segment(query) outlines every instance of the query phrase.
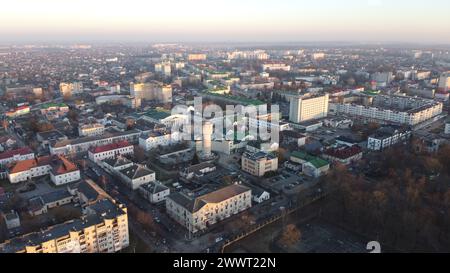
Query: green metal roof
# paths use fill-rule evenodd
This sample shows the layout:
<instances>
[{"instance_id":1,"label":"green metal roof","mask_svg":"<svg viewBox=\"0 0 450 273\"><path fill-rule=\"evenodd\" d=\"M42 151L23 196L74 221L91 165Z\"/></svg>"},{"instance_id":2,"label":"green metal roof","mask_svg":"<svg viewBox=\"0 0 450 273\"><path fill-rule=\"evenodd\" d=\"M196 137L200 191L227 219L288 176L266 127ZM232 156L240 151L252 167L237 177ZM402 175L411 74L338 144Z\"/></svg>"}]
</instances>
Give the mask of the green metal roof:
<instances>
[{"instance_id":1,"label":"green metal roof","mask_svg":"<svg viewBox=\"0 0 450 273\"><path fill-rule=\"evenodd\" d=\"M321 158L310 155L302 151L295 151L291 153L291 156L301 159L310 163L316 168L320 168L329 164L329 162Z\"/></svg>"}]
</instances>

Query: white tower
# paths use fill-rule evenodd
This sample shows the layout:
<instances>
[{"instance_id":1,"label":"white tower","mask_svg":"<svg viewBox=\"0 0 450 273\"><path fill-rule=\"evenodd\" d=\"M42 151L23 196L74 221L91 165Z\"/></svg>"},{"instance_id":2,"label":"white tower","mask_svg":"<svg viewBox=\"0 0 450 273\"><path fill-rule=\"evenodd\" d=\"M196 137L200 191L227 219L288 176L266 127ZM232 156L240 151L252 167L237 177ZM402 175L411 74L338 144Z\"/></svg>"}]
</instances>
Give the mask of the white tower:
<instances>
[{"instance_id":1,"label":"white tower","mask_svg":"<svg viewBox=\"0 0 450 273\"><path fill-rule=\"evenodd\" d=\"M206 158L211 157L212 138L213 130L213 123L207 121L203 123L203 156Z\"/></svg>"}]
</instances>

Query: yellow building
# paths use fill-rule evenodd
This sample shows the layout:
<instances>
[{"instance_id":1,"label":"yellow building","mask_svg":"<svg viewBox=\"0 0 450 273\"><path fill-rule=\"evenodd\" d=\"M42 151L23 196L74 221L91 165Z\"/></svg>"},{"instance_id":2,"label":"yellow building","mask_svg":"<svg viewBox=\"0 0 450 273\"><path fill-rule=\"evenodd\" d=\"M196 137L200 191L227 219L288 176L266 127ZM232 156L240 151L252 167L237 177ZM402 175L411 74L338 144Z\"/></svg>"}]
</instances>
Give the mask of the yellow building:
<instances>
[{"instance_id":1,"label":"yellow building","mask_svg":"<svg viewBox=\"0 0 450 273\"><path fill-rule=\"evenodd\" d=\"M195 198L191 198L179 192L174 193L168 196L166 200L166 211L173 219L188 229L190 233L195 233L209 227L209 226L247 209L251 207L252 201L251 189L242 185L234 184L201 196Z\"/></svg>"}]
</instances>

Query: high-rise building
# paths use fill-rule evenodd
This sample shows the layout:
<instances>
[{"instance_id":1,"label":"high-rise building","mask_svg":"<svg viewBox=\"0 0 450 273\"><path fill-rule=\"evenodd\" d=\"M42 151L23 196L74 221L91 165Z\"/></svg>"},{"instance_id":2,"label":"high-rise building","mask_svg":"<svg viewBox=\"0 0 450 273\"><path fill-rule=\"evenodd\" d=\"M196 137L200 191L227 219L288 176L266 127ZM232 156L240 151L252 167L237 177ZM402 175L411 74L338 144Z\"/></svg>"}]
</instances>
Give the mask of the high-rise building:
<instances>
[{"instance_id":1,"label":"high-rise building","mask_svg":"<svg viewBox=\"0 0 450 273\"><path fill-rule=\"evenodd\" d=\"M132 83L130 85L130 94L137 99L154 100L164 103L168 103L172 102L172 87L169 85L165 85L162 83L155 81L147 83L136 83L138 84Z\"/></svg>"},{"instance_id":2,"label":"high-rise building","mask_svg":"<svg viewBox=\"0 0 450 273\"><path fill-rule=\"evenodd\" d=\"M59 89L62 96L70 96L74 94L78 94L83 92L83 86L82 82L78 82L68 83L63 82L59 84Z\"/></svg>"},{"instance_id":3,"label":"high-rise building","mask_svg":"<svg viewBox=\"0 0 450 273\"><path fill-rule=\"evenodd\" d=\"M450 89L450 71L441 74L439 81L439 88L445 91L449 91Z\"/></svg>"},{"instance_id":4,"label":"high-rise building","mask_svg":"<svg viewBox=\"0 0 450 273\"><path fill-rule=\"evenodd\" d=\"M188 60L191 61L202 61L206 60L207 57L206 54L189 54L188 56Z\"/></svg>"},{"instance_id":5,"label":"high-rise building","mask_svg":"<svg viewBox=\"0 0 450 273\"><path fill-rule=\"evenodd\" d=\"M290 108L289 119L291 122L298 123L305 121L323 118L327 116L328 108L329 94L324 95L314 95L296 96L291 98L290 103Z\"/></svg>"}]
</instances>

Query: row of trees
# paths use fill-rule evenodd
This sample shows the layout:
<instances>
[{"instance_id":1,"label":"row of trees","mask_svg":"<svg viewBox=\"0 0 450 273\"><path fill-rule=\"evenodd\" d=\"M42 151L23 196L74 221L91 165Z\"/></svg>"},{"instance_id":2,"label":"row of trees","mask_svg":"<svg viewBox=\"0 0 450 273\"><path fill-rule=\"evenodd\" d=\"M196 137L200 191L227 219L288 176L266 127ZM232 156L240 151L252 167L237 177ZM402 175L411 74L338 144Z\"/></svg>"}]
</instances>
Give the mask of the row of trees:
<instances>
[{"instance_id":1,"label":"row of trees","mask_svg":"<svg viewBox=\"0 0 450 273\"><path fill-rule=\"evenodd\" d=\"M402 146L394 148L367 162L369 166L376 165L386 169L386 173L375 181L369 180L361 174L357 175L349 172L345 166L338 166L323 180L334 189L330 199L324 207L324 217L334 222L356 231L395 249L405 251L425 251L430 252L450 250L450 171L447 166L450 162L450 147L443 147L438 154L417 153Z\"/></svg>"}]
</instances>

